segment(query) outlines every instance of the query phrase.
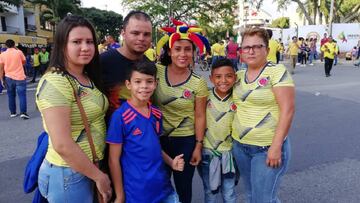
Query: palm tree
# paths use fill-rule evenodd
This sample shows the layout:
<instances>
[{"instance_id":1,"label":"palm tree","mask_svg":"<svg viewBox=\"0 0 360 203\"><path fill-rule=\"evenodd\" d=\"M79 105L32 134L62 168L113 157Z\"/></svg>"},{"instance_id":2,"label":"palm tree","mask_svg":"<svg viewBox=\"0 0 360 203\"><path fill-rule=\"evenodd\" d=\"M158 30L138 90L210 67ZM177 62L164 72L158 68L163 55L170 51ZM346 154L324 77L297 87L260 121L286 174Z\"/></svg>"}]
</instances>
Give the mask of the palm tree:
<instances>
[{"instance_id":1,"label":"palm tree","mask_svg":"<svg viewBox=\"0 0 360 203\"><path fill-rule=\"evenodd\" d=\"M40 19L43 24L46 21L48 21L54 26L64 17L70 12L71 13L75 13L79 11L79 6L81 2L80 0L29 0L29 2L40 5L41 10Z\"/></svg>"},{"instance_id":2,"label":"palm tree","mask_svg":"<svg viewBox=\"0 0 360 203\"><path fill-rule=\"evenodd\" d=\"M6 5L3 4L3 3L11 5L18 6L22 3L22 0L0 0L0 12L4 12L6 9Z\"/></svg>"}]
</instances>

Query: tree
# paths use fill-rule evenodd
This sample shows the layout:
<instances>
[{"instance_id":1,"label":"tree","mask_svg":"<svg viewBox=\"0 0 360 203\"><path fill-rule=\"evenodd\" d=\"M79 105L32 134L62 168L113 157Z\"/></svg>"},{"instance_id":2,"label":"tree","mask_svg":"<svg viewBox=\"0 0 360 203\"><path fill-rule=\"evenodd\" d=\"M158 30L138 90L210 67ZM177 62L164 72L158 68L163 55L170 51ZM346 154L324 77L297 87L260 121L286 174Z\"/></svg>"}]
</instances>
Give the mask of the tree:
<instances>
[{"instance_id":1,"label":"tree","mask_svg":"<svg viewBox=\"0 0 360 203\"><path fill-rule=\"evenodd\" d=\"M7 5L10 5L19 6L22 1L20 0L0 0L0 12L3 12L7 10Z\"/></svg>"},{"instance_id":2,"label":"tree","mask_svg":"<svg viewBox=\"0 0 360 203\"><path fill-rule=\"evenodd\" d=\"M40 5L41 11L40 18L40 20L43 24L45 21L49 21L52 25L55 25L63 18L69 13L75 13L79 12L79 8L81 3L81 0L29 0L29 2Z\"/></svg>"},{"instance_id":3,"label":"tree","mask_svg":"<svg viewBox=\"0 0 360 203\"><path fill-rule=\"evenodd\" d=\"M220 0L184 0L180 1L168 0L149 0L145 1L141 0L123 0L123 5L133 9L146 11L151 16L154 27L158 28L159 27L168 25L170 23L169 18L170 16L183 21L188 22L192 19L196 19L199 25L204 28L207 37L215 41L220 37L224 38L227 30L232 31L235 20L234 10L236 10L237 0L226 0L228 1ZM213 35L213 30L219 31L219 35Z\"/></svg>"},{"instance_id":4,"label":"tree","mask_svg":"<svg viewBox=\"0 0 360 203\"><path fill-rule=\"evenodd\" d=\"M82 8L80 9L81 15L90 20L96 29L98 36L98 38L102 38L107 34L109 34L113 36L119 36L119 34L123 21L123 16L114 12L110 11L106 11L95 8Z\"/></svg>"},{"instance_id":5,"label":"tree","mask_svg":"<svg viewBox=\"0 0 360 203\"><path fill-rule=\"evenodd\" d=\"M288 17L281 17L279 18L278 18L272 21L271 26L271 27L276 28L280 28L284 29L285 28L289 28L290 26L290 21Z\"/></svg>"}]
</instances>

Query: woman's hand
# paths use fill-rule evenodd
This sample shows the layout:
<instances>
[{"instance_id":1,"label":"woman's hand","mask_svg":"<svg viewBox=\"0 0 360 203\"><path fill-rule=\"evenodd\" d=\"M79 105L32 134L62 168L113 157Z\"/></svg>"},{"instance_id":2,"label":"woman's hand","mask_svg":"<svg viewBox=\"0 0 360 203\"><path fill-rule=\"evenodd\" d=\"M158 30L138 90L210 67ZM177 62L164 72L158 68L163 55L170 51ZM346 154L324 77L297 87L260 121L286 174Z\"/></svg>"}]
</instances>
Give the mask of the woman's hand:
<instances>
[{"instance_id":1,"label":"woman's hand","mask_svg":"<svg viewBox=\"0 0 360 203\"><path fill-rule=\"evenodd\" d=\"M200 163L201 159L201 154L202 148L201 144L196 144L196 146L192 154L192 156L190 162L191 165L196 166Z\"/></svg>"},{"instance_id":2,"label":"woman's hand","mask_svg":"<svg viewBox=\"0 0 360 203\"><path fill-rule=\"evenodd\" d=\"M172 160L171 165L172 169L178 171L183 171L184 169L184 165L185 163L183 158L183 154L181 154L177 156Z\"/></svg>"},{"instance_id":3,"label":"woman's hand","mask_svg":"<svg viewBox=\"0 0 360 203\"><path fill-rule=\"evenodd\" d=\"M109 178L105 173L101 172L101 176L100 174L99 177L95 179L96 186L98 190L104 201L104 202L108 202L111 198L112 194L112 189L110 185L111 183Z\"/></svg>"},{"instance_id":4,"label":"woman's hand","mask_svg":"<svg viewBox=\"0 0 360 203\"><path fill-rule=\"evenodd\" d=\"M124 194L121 195L116 197L115 201L113 202L116 203L124 203L125 202L125 198Z\"/></svg>"},{"instance_id":5,"label":"woman's hand","mask_svg":"<svg viewBox=\"0 0 360 203\"><path fill-rule=\"evenodd\" d=\"M281 148L283 147L275 146L271 145L269 149L268 150L266 162L267 166L274 168L280 167L282 163L282 161L281 157L282 153Z\"/></svg>"}]
</instances>

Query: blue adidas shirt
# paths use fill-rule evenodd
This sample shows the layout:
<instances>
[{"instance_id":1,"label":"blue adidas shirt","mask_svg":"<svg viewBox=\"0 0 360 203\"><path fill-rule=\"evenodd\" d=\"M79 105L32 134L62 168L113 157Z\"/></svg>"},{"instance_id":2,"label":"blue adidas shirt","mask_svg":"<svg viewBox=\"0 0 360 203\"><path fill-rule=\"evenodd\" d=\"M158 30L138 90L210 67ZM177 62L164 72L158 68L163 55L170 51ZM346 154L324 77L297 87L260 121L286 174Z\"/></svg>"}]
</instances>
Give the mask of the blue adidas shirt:
<instances>
[{"instance_id":1,"label":"blue adidas shirt","mask_svg":"<svg viewBox=\"0 0 360 203\"><path fill-rule=\"evenodd\" d=\"M150 108L150 115L144 115L139 112L126 101L122 106L113 113L108 130L106 141L110 144L122 144L122 154L120 159L123 175L123 184L126 202L133 203L155 203L159 202L170 195L174 191L171 184L169 175L166 171L165 164L163 160L159 138L162 127L162 114L158 109L151 105Z\"/></svg>"}]
</instances>

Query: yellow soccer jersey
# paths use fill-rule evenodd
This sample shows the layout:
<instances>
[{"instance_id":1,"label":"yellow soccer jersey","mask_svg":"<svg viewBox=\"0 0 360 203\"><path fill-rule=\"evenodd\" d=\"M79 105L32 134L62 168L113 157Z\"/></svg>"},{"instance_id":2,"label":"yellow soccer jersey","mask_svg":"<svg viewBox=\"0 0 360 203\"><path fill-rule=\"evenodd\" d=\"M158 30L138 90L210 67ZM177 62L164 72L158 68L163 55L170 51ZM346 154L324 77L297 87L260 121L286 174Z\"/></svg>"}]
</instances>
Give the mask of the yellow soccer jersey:
<instances>
[{"instance_id":1,"label":"yellow soccer jersey","mask_svg":"<svg viewBox=\"0 0 360 203\"><path fill-rule=\"evenodd\" d=\"M208 91L206 80L193 72L191 73L186 81L181 84L175 85L170 84L167 78L167 67L157 65L158 69L157 74L158 81L158 85L153 96L154 100L154 105L159 107L163 114L163 135L168 136L181 137L190 136L195 134L194 124L195 104L195 97L207 97Z\"/></svg>"},{"instance_id":2,"label":"yellow soccer jersey","mask_svg":"<svg viewBox=\"0 0 360 203\"><path fill-rule=\"evenodd\" d=\"M279 43L272 39L270 39L269 42L269 52L267 58L267 60L272 62L275 63L277 62L276 57L276 53L279 48Z\"/></svg>"},{"instance_id":3,"label":"yellow soccer jersey","mask_svg":"<svg viewBox=\"0 0 360 203\"><path fill-rule=\"evenodd\" d=\"M272 90L273 87L294 86L294 84L291 76L282 64L275 65L269 62L256 79L252 82L246 81L246 70L241 70L237 72L237 76L238 80L235 85L233 91L233 99L238 109L234 118L232 130L232 137L241 143L260 146L267 146L271 145L273 137L275 134L275 130L277 126L279 115L279 108Z\"/></svg>"},{"instance_id":4,"label":"yellow soccer jersey","mask_svg":"<svg viewBox=\"0 0 360 203\"><path fill-rule=\"evenodd\" d=\"M71 107L71 127L72 133L71 135L73 139L87 155L91 161L92 159L92 154L81 117L81 115L74 96L72 87L68 79L70 80L80 93L80 98L88 119L97 155L101 159L103 158L105 146L106 126L104 117L108 107L108 101L104 94L102 94L92 83L91 87L81 85L75 78L69 75L64 75L60 73L47 72L41 79L37 88L36 95L36 103L40 111L40 112L48 108L55 107ZM59 166L68 166L67 164L54 149L51 142L51 135L50 138L46 158L49 162ZM45 122L43 120L43 126L46 132L48 132L48 130Z\"/></svg>"},{"instance_id":5,"label":"yellow soccer jersey","mask_svg":"<svg viewBox=\"0 0 360 203\"><path fill-rule=\"evenodd\" d=\"M299 47L297 43L291 42L289 45L289 54L293 56L298 55L298 53Z\"/></svg>"},{"instance_id":6,"label":"yellow soccer jersey","mask_svg":"<svg viewBox=\"0 0 360 203\"><path fill-rule=\"evenodd\" d=\"M207 102L206 113L206 117L207 127L204 140L204 148L211 149L219 151L227 151L231 150L232 144L232 139L231 134L233 118L236 110L236 106L233 101L231 94L222 99L216 95L215 89L209 90L209 94Z\"/></svg>"}]
</instances>

